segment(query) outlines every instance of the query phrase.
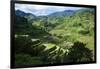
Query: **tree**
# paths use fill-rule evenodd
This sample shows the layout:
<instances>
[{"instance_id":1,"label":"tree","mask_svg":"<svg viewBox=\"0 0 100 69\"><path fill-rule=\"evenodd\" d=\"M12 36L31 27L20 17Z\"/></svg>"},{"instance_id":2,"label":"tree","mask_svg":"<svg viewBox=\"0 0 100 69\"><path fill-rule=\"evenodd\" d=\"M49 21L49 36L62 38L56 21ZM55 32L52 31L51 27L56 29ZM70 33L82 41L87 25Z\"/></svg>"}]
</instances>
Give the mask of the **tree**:
<instances>
[{"instance_id":1,"label":"tree","mask_svg":"<svg viewBox=\"0 0 100 69\"><path fill-rule=\"evenodd\" d=\"M92 51L85 47L87 45L81 42L75 42L73 46L71 46L73 47L69 49L70 53L69 51L67 58L67 62L76 62L74 63L79 62L86 62L94 60L92 58L93 56Z\"/></svg>"}]
</instances>

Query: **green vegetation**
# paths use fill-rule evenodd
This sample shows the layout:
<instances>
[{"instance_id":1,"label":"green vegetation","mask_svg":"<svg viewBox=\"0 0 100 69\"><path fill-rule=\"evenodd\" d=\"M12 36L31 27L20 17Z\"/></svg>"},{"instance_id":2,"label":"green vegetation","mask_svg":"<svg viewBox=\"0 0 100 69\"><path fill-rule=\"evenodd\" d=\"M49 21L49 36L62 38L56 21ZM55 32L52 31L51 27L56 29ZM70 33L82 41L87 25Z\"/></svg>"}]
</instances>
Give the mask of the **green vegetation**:
<instances>
[{"instance_id":1,"label":"green vegetation","mask_svg":"<svg viewBox=\"0 0 100 69\"><path fill-rule=\"evenodd\" d=\"M46 16L36 16L32 14L21 16L23 15L18 15L16 12L15 30L15 45L14 43L15 49L15 66L18 67L26 65L33 65L48 64L65 63L73 63L83 62L94 61L94 10L92 9L80 9L82 10L72 11L71 10L70 14L65 15L64 12L60 13L54 13L50 15ZM21 12L20 10L19 14ZM75 13L72 13L73 12Z\"/></svg>"}]
</instances>

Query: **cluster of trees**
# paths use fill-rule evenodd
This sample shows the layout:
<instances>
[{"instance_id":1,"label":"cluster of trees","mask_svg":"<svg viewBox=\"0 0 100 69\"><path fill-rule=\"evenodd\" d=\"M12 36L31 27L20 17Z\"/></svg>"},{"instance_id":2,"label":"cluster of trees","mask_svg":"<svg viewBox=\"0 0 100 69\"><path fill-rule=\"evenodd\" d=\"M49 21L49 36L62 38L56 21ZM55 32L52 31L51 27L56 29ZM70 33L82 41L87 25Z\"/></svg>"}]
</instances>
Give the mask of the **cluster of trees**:
<instances>
[{"instance_id":1,"label":"cluster of trees","mask_svg":"<svg viewBox=\"0 0 100 69\"><path fill-rule=\"evenodd\" d=\"M63 63L70 63L85 62L92 61L93 59L92 50L88 50L90 49L86 48L86 44L84 44L80 42L75 42L73 46L71 48L64 50L66 49L62 49L60 46L57 50L57 46L55 46L51 48L46 50L46 46L44 46L40 40L32 41L31 40L29 37L17 37L15 40L15 46L14 44L15 48L15 66L18 67L24 66L27 65L33 65L48 64Z\"/></svg>"}]
</instances>

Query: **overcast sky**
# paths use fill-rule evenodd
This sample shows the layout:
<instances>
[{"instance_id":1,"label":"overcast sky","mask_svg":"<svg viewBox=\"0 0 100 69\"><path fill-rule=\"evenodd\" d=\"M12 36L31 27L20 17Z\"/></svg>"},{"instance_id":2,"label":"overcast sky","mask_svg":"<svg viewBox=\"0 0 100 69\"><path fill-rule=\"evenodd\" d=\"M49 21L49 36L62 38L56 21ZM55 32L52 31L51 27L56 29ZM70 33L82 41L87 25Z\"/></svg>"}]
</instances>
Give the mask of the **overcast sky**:
<instances>
[{"instance_id":1,"label":"overcast sky","mask_svg":"<svg viewBox=\"0 0 100 69\"><path fill-rule=\"evenodd\" d=\"M47 15L55 12L67 10L74 10L83 9L79 7L69 7L65 6L67 7L59 6L54 6L40 5L34 5L30 4L32 5L28 4L15 4L15 10L21 10L27 13L32 13L38 16L43 15Z\"/></svg>"}]
</instances>

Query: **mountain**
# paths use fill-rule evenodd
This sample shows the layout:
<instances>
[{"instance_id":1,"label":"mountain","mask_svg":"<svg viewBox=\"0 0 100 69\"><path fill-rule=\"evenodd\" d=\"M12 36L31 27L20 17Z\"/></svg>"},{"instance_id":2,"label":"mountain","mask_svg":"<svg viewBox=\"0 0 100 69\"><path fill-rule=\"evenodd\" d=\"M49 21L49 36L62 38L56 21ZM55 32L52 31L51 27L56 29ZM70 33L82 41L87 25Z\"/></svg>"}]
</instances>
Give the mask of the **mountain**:
<instances>
[{"instance_id":1,"label":"mountain","mask_svg":"<svg viewBox=\"0 0 100 69\"><path fill-rule=\"evenodd\" d=\"M94 24L95 21L94 16L95 18L94 10L90 9L81 9L79 10L74 11L72 10L67 10L59 12L57 12L50 14L46 16L37 16L33 14L29 13L26 13L22 11L18 10L15 11L16 15L15 16L15 21L14 26L15 24L15 30L14 35L15 33L16 37L14 41L15 55L15 66L23 66L32 64L33 65L44 64L48 64L65 63L70 63L75 62L73 63L82 62L87 62L94 61ZM79 54L77 55L75 57L75 54Z\"/></svg>"},{"instance_id":2,"label":"mountain","mask_svg":"<svg viewBox=\"0 0 100 69\"><path fill-rule=\"evenodd\" d=\"M36 18L36 16L35 15L30 13L26 13L20 10L16 10L15 13L17 16L25 17L29 22L30 23L32 23Z\"/></svg>"},{"instance_id":3,"label":"mountain","mask_svg":"<svg viewBox=\"0 0 100 69\"><path fill-rule=\"evenodd\" d=\"M94 14L94 12L95 14L94 9L88 8L84 8L86 9L81 9L76 11L76 14L81 14L82 15L84 13L89 13Z\"/></svg>"},{"instance_id":4,"label":"mountain","mask_svg":"<svg viewBox=\"0 0 100 69\"><path fill-rule=\"evenodd\" d=\"M59 12L55 12L46 16L37 16L33 14L29 13L26 13L22 11L18 10L15 11L17 12L15 12L17 16L23 17L26 18L28 25L28 26L33 27L31 26L36 26L40 28L47 30L45 31L50 31L51 29L51 32L57 29L65 29L69 30L67 28L71 29L71 27L76 28L80 27L79 28L81 29L76 30L75 34L77 32L84 32L84 34L88 33L89 31L90 33L93 27L93 23L92 25L93 21L93 16L94 10L92 9L86 8L88 9L73 10L66 10ZM75 32L75 29L71 30L73 31L74 30ZM91 27L88 26L91 25Z\"/></svg>"},{"instance_id":5,"label":"mountain","mask_svg":"<svg viewBox=\"0 0 100 69\"><path fill-rule=\"evenodd\" d=\"M16 10L15 13L18 17L19 16L27 18L30 23L32 23L37 20L38 22L38 20L42 21L40 20L45 21L47 21L48 18L52 20L54 18L58 17L59 18L60 17L71 16L76 12L73 10L66 10L59 12L55 12L46 16L37 16L31 13L25 13L25 12L20 10Z\"/></svg>"},{"instance_id":6,"label":"mountain","mask_svg":"<svg viewBox=\"0 0 100 69\"><path fill-rule=\"evenodd\" d=\"M23 18L26 14L26 13L20 10L16 10L15 13L17 16L22 16Z\"/></svg>"},{"instance_id":7,"label":"mountain","mask_svg":"<svg viewBox=\"0 0 100 69\"><path fill-rule=\"evenodd\" d=\"M17 16L22 16L23 17L28 16L37 17L33 14L29 13L25 13L25 12L20 10L16 10L15 13Z\"/></svg>"},{"instance_id":8,"label":"mountain","mask_svg":"<svg viewBox=\"0 0 100 69\"><path fill-rule=\"evenodd\" d=\"M47 15L50 17L51 15L51 17L64 16L70 16L74 14L76 12L73 10L63 10L65 11L57 12Z\"/></svg>"}]
</instances>

